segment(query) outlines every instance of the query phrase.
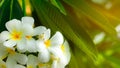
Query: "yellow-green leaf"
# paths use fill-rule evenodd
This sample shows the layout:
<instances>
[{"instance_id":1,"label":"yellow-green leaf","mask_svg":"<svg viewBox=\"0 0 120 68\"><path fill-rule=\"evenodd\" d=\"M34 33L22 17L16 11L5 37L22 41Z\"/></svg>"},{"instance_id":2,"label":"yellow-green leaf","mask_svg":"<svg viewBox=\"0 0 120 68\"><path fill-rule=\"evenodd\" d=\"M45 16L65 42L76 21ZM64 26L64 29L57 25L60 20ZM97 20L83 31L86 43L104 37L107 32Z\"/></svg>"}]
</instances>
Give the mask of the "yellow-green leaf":
<instances>
[{"instance_id":1,"label":"yellow-green leaf","mask_svg":"<svg viewBox=\"0 0 120 68\"><path fill-rule=\"evenodd\" d=\"M66 12L63 6L59 0L50 0L51 3L56 7L65 15L66 15Z\"/></svg>"},{"instance_id":2,"label":"yellow-green leaf","mask_svg":"<svg viewBox=\"0 0 120 68\"><path fill-rule=\"evenodd\" d=\"M115 31L113 26L110 24L108 19L102 14L93 8L86 2L84 1L86 0L64 0L64 2L65 2L74 8L74 10L78 12L83 14L93 21L95 21L93 23L97 25L101 28L106 32L110 34L111 36L115 36L116 35L116 31ZM91 22L90 21L90 23L91 23Z\"/></svg>"}]
</instances>

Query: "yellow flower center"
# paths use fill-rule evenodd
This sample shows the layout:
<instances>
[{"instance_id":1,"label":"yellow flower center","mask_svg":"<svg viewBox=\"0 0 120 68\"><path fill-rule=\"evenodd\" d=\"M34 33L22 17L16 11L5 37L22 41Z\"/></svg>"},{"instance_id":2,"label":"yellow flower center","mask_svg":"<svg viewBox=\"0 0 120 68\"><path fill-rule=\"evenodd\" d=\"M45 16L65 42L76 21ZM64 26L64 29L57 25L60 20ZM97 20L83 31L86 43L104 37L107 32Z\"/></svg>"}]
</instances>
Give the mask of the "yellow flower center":
<instances>
[{"instance_id":1,"label":"yellow flower center","mask_svg":"<svg viewBox=\"0 0 120 68\"><path fill-rule=\"evenodd\" d=\"M60 58L56 57L53 55L51 55L52 60L55 60L60 61Z\"/></svg>"},{"instance_id":2,"label":"yellow flower center","mask_svg":"<svg viewBox=\"0 0 120 68\"><path fill-rule=\"evenodd\" d=\"M44 39L44 33L40 35L39 34L39 39Z\"/></svg>"},{"instance_id":3,"label":"yellow flower center","mask_svg":"<svg viewBox=\"0 0 120 68\"><path fill-rule=\"evenodd\" d=\"M44 42L47 48L48 47L49 47L51 43L51 42L52 41L48 40Z\"/></svg>"},{"instance_id":4,"label":"yellow flower center","mask_svg":"<svg viewBox=\"0 0 120 68\"><path fill-rule=\"evenodd\" d=\"M20 40L21 38L22 33L21 32L13 31L11 35L11 38L14 40Z\"/></svg>"},{"instance_id":5,"label":"yellow flower center","mask_svg":"<svg viewBox=\"0 0 120 68\"><path fill-rule=\"evenodd\" d=\"M33 66L29 65L28 64L27 68L33 68Z\"/></svg>"},{"instance_id":6,"label":"yellow flower center","mask_svg":"<svg viewBox=\"0 0 120 68\"><path fill-rule=\"evenodd\" d=\"M46 64L39 63L38 66L38 67L42 67Z\"/></svg>"},{"instance_id":7,"label":"yellow flower center","mask_svg":"<svg viewBox=\"0 0 120 68\"><path fill-rule=\"evenodd\" d=\"M45 63L39 63L38 66L38 68L51 68L49 64Z\"/></svg>"},{"instance_id":8,"label":"yellow flower center","mask_svg":"<svg viewBox=\"0 0 120 68\"><path fill-rule=\"evenodd\" d=\"M26 40L27 38L28 40L32 38L32 36L26 36Z\"/></svg>"},{"instance_id":9,"label":"yellow flower center","mask_svg":"<svg viewBox=\"0 0 120 68\"><path fill-rule=\"evenodd\" d=\"M64 45L61 45L61 49L64 53L65 52L65 48Z\"/></svg>"},{"instance_id":10,"label":"yellow flower center","mask_svg":"<svg viewBox=\"0 0 120 68\"><path fill-rule=\"evenodd\" d=\"M5 64L1 64L0 67L2 68L6 68L6 65Z\"/></svg>"},{"instance_id":11,"label":"yellow flower center","mask_svg":"<svg viewBox=\"0 0 120 68\"><path fill-rule=\"evenodd\" d=\"M10 54L15 54L15 51L13 49L7 48L7 52Z\"/></svg>"}]
</instances>

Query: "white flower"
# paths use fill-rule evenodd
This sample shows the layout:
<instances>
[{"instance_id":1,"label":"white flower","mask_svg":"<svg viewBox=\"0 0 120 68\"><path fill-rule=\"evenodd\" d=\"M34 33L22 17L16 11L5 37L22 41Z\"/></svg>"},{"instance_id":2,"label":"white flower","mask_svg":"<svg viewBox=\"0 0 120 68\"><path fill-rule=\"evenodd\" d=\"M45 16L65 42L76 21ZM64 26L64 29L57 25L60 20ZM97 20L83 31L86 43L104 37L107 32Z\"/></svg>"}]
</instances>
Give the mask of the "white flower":
<instances>
[{"instance_id":1,"label":"white flower","mask_svg":"<svg viewBox=\"0 0 120 68\"><path fill-rule=\"evenodd\" d=\"M33 29L34 23L34 19L31 17L22 17L22 21L15 19L11 20L6 23L6 27L8 30L9 31L5 31L1 32L0 37L0 41L4 43L5 46L10 47L14 47L16 45L18 50L23 52L27 51L32 52L36 52L36 47L35 40L31 37L34 36L34 27Z\"/></svg>"},{"instance_id":2,"label":"white flower","mask_svg":"<svg viewBox=\"0 0 120 68\"><path fill-rule=\"evenodd\" d=\"M6 64L7 68L25 68L25 66L24 66L27 62L27 56L23 54L17 53L16 52L12 54L9 54L7 60L6 59ZM12 51L12 50L11 49L11 51Z\"/></svg>"},{"instance_id":3,"label":"white flower","mask_svg":"<svg viewBox=\"0 0 120 68\"><path fill-rule=\"evenodd\" d=\"M37 57L33 55L29 55L28 58L27 64L27 68L36 68L38 64L38 58Z\"/></svg>"},{"instance_id":4,"label":"white flower","mask_svg":"<svg viewBox=\"0 0 120 68\"><path fill-rule=\"evenodd\" d=\"M27 62L27 56L26 55L15 52L15 49L13 48L8 48L2 45L0 45L0 58L1 60L6 59L6 62L5 64L4 61L1 61L2 64L3 62L2 66L3 66L3 64L8 68L26 68L22 65L25 65ZM8 58L6 58L6 57L7 57ZM18 63L20 64L17 64Z\"/></svg>"},{"instance_id":5,"label":"white flower","mask_svg":"<svg viewBox=\"0 0 120 68\"><path fill-rule=\"evenodd\" d=\"M10 56L9 56L6 61L6 68L24 68L26 67L22 65L17 63L17 61L15 61L14 57ZM19 61L21 59L23 62L24 60L24 58L20 57L22 58L19 57ZM21 61L20 63L22 63ZM18 59L17 58L17 60L18 60Z\"/></svg>"},{"instance_id":6,"label":"white flower","mask_svg":"<svg viewBox=\"0 0 120 68\"><path fill-rule=\"evenodd\" d=\"M14 19L7 22L6 25L5 25L8 31L4 31L0 33L0 68L33 68L51 68L63 68L69 63L70 57L70 52L68 43L65 40L65 43L63 37L61 33L57 31L51 38L51 31L45 27L43 26L39 26L35 28L33 27L34 25L34 19L31 17L22 17L22 19L20 20ZM53 61L53 63L52 63L48 61Z\"/></svg>"},{"instance_id":7,"label":"white flower","mask_svg":"<svg viewBox=\"0 0 120 68\"><path fill-rule=\"evenodd\" d=\"M46 30L42 35L42 37L39 37L43 39L41 40L40 38L37 42L38 50L39 52L38 57L40 61L44 63L48 62L50 58L50 54L49 49L53 49L51 48L56 47L62 44L63 42L63 37L61 33L60 32L56 32L56 33L51 39L50 36L50 29Z\"/></svg>"},{"instance_id":8,"label":"white flower","mask_svg":"<svg viewBox=\"0 0 120 68\"><path fill-rule=\"evenodd\" d=\"M33 29L34 23L34 19L31 17L22 17L23 31L24 29L25 39L21 42L23 42L23 45L19 46L18 45L18 50L20 51L24 51L23 52L25 51L34 52L38 51L36 49L35 39L31 37L34 36L34 27ZM20 48L21 48L21 49L20 50Z\"/></svg>"},{"instance_id":9,"label":"white flower","mask_svg":"<svg viewBox=\"0 0 120 68\"><path fill-rule=\"evenodd\" d=\"M71 55L70 52L69 47L69 45L66 40L63 45L62 44L59 48L55 48L50 50L53 55L52 56L53 61L52 68L65 68L65 66L69 63Z\"/></svg>"},{"instance_id":10,"label":"white flower","mask_svg":"<svg viewBox=\"0 0 120 68\"><path fill-rule=\"evenodd\" d=\"M29 55L28 58L27 64L27 68L34 68L38 67L39 68L50 68L50 65L48 64L46 64L39 62L38 57L33 55Z\"/></svg>"},{"instance_id":11,"label":"white flower","mask_svg":"<svg viewBox=\"0 0 120 68\"><path fill-rule=\"evenodd\" d=\"M16 52L14 50L16 49L12 48L9 48L2 45L4 44L0 44L0 59L2 59L2 60L9 56L11 53L11 55L15 55Z\"/></svg>"},{"instance_id":12,"label":"white flower","mask_svg":"<svg viewBox=\"0 0 120 68\"><path fill-rule=\"evenodd\" d=\"M0 34L0 41L4 42L4 45L8 47L12 47L15 46L16 44L21 45L22 42L21 41L23 36L23 31L21 27L22 27L22 23L19 20L13 19L13 20L9 21L6 23L6 27L8 29L8 31L4 31ZM9 31L9 32L8 32Z\"/></svg>"}]
</instances>

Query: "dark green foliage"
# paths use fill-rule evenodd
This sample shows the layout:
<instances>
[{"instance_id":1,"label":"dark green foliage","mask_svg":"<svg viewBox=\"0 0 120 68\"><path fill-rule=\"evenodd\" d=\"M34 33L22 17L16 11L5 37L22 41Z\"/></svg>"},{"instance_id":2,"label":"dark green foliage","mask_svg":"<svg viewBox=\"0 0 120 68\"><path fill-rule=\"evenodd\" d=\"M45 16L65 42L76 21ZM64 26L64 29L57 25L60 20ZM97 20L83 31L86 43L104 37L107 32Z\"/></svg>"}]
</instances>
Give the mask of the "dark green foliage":
<instances>
[{"instance_id":1,"label":"dark green foliage","mask_svg":"<svg viewBox=\"0 0 120 68\"><path fill-rule=\"evenodd\" d=\"M5 23L10 20L15 18L16 19L21 19L22 16L23 18L23 13L19 4L17 0L3 0L3 2L1 2L2 4L0 7L0 32L4 30L5 30Z\"/></svg>"}]
</instances>

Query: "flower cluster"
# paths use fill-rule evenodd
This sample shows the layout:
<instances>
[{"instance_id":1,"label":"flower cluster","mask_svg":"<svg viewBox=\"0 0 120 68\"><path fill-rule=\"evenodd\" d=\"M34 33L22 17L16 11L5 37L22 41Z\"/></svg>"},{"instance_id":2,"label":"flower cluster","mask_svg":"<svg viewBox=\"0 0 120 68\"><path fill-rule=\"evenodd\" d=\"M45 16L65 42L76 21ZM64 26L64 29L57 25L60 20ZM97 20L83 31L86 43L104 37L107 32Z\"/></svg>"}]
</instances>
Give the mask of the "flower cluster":
<instances>
[{"instance_id":1,"label":"flower cluster","mask_svg":"<svg viewBox=\"0 0 120 68\"><path fill-rule=\"evenodd\" d=\"M65 66L69 63L71 55L70 54L69 45L66 40L65 41L61 33L58 30L51 38L51 30L46 28L47 27L41 26L34 27L34 19L31 17L22 17L21 21L16 19L11 20L5 23L7 24L5 25L8 31L4 31L0 33L0 68L65 68Z\"/></svg>"}]
</instances>

